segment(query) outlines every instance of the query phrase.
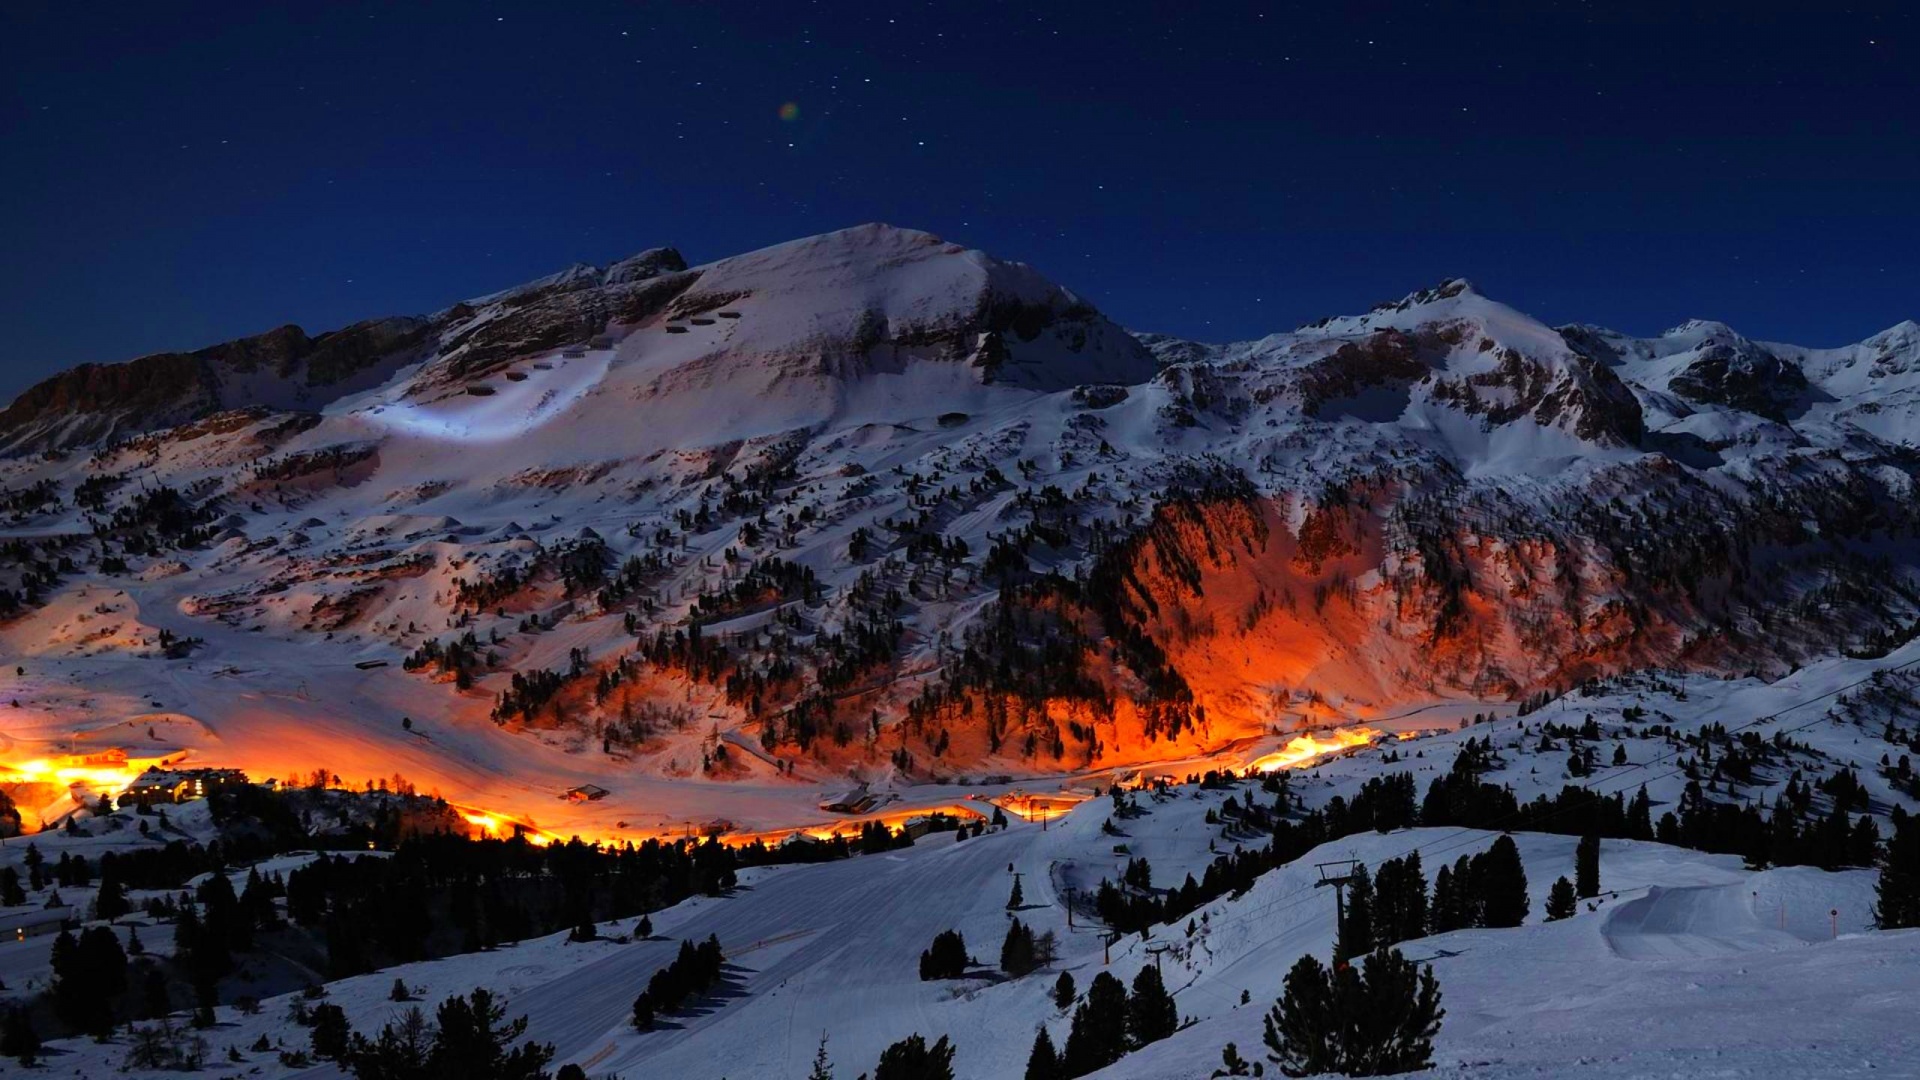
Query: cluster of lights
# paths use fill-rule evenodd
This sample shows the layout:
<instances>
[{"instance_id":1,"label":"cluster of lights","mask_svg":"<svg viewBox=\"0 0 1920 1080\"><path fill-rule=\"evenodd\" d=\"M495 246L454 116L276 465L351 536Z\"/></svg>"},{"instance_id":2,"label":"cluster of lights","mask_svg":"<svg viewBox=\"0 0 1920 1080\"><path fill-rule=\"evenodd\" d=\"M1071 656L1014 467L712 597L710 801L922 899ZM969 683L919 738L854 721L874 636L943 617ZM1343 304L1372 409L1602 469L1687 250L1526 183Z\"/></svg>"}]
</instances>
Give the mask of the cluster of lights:
<instances>
[{"instance_id":1,"label":"cluster of lights","mask_svg":"<svg viewBox=\"0 0 1920 1080\"><path fill-rule=\"evenodd\" d=\"M39 758L12 762L0 762L0 776L10 783L41 783L70 787L83 787L95 794L117 797L150 767L163 765L163 758L127 759L123 758L97 759L74 756L60 759Z\"/></svg>"},{"instance_id":2,"label":"cluster of lights","mask_svg":"<svg viewBox=\"0 0 1920 1080\"><path fill-rule=\"evenodd\" d=\"M1298 767L1335 752L1368 745L1381 736L1383 732L1367 727L1349 727L1318 734L1310 733L1297 736L1281 750L1256 758L1249 766L1262 773L1271 773L1282 769Z\"/></svg>"},{"instance_id":3,"label":"cluster of lights","mask_svg":"<svg viewBox=\"0 0 1920 1080\"><path fill-rule=\"evenodd\" d=\"M545 846L555 841L557 837L533 826L506 818L496 814L474 809L456 808L463 820L493 838L504 838L512 836L517 828L528 843L534 846Z\"/></svg>"}]
</instances>

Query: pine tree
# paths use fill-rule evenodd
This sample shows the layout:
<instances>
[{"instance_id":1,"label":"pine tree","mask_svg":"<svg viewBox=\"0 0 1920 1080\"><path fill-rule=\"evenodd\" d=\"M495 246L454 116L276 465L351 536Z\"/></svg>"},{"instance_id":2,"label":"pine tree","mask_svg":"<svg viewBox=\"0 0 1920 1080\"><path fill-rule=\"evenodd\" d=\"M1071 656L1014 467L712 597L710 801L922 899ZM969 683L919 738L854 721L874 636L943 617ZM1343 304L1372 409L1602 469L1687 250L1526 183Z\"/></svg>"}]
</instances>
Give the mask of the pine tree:
<instances>
[{"instance_id":1,"label":"pine tree","mask_svg":"<svg viewBox=\"0 0 1920 1080\"><path fill-rule=\"evenodd\" d=\"M1886 855L1877 880L1875 914L1878 925L1883 929L1920 927L1920 821L1896 806L1891 817L1893 831L1886 844Z\"/></svg>"},{"instance_id":2,"label":"pine tree","mask_svg":"<svg viewBox=\"0 0 1920 1080\"><path fill-rule=\"evenodd\" d=\"M1357 865L1353 876L1346 890L1343 917L1338 929L1334 956L1337 963L1372 951L1375 946L1373 888L1371 880L1365 865Z\"/></svg>"},{"instance_id":3,"label":"pine tree","mask_svg":"<svg viewBox=\"0 0 1920 1080\"><path fill-rule=\"evenodd\" d=\"M1127 992L1125 986L1109 972L1103 971L1095 976L1083 1001L1076 1007L1063 1055L1063 1065L1068 1076L1081 1076L1116 1062L1127 1050Z\"/></svg>"},{"instance_id":4,"label":"pine tree","mask_svg":"<svg viewBox=\"0 0 1920 1080\"><path fill-rule=\"evenodd\" d=\"M316 1057L329 1060L343 1059L347 1055L351 1045L351 1028L341 1007L332 1003L323 1003L312 1009L311 1046Z\"/></svg>"},{"instance_id":5,"label":"pine tree","mask_svg":"<svg viewBox=\"0 0 1920 1080\"><path fill-rule=\"evenodd\" d=\"M644 915L640 919L636 927L636 936L642 939L651 939L653 928L650 918Z\"/></svg>"},{"instance_id":6,"label":"pine tree","mask_svg":"<svg viewBox=\"0 0 1920 1080\"><path fill-rule=\"evenodd\" d=\"M1432 1042L1443 1020L1438 982L1430 966L1421 966L1406 958L1397 950L1387 949L1368 955L1358 976L1362 989L1355 1012L1343 1017L1346 1031L1353 1033L1355 1044L1346 1048L1347 1071L1353 1075L1389 1075L1425 1069L1431 1066Z\"/></svg>"},{"instance_id":7,"label":"pine tree","mask_svg":"<svg viewBox=\"0 0 1920 1080\"><path fill-rule=\"evenodd\" d=\"M1428 933L1429 903L1426 883L1417 851L1403 858L1386 860L1381 866L1373 890L1374 918L1373 938L1376 946L1387 945L1423 937Z\"/></svg>"},{"instance_id":8,"label":"pine tree","mask_svg":"<svg viewBox=\"0 0 1920 1080\"><path fill-rule=\"evenodd\" d=\"M1646 788L1642 785L1629 805L1627 812L1626 832L1628 838L1646 841L1655 840L1655 831L1651 816L1651 803Z\"/></svg>"},{"instance_id":9,"label":"pine tree","mask_svg":"<svg viewBox=\"0 0 1920 1080\"><path fill-rule=\"evenodd\" d=\"M143 1010L146 1019L159 1019L171 1014L172 1004L166 977L159 967L148 964L146 968L143 990Z\"/></svg>"},{"instance_id":10,"label":"pine tree","mask_svg":"<svg viewBox=\"0 0 1920 1080\"><path fill-rule=\"evenodd\" d=\"M1555 881L1551 888L1545 909L1546 921L1558 921L1572 916L1577 910L1577 901L1574 885L1563 875Z\"/></svg>"},{"instance_id":11,"label":"pine tree","mask_svg":"<svg viewBox=\"0 0 1920 1080\"><path fill-rule=\"evenodd\" d=\"M1575 892L1577 897L1584 899L1596 897L1600 891L1600 837L1595 833L1589 833L1581 838L1576 848Z\"/></svg>"},{"instance_id":12,"label":"pine tree","mask_svg":"<svg viewBox=\"0 0 1920 1080\"><path fill-rule=\"evenodd\" d=\"M94 906L96 918L111 921L129 913L132 909L116 874L111 873L103 866L99 887Z\"/></svg>"},{"instance_id":13,"label":"pine tree","mask_svg":"<svg viewBox=\"0 0 1920 1080\"><path fill-rule=\"evenodd\" d=\"M1024 905L1023 893L1020 878L1016 874L1006 906L1007 910L1018 910Z\"/></svg>"},{"instance_id":14,"label":"pine tree","mask_svg":"<svg viewBox=\"0 0 1920 1080\"><path fill-rule=\"evenodd\" d=\"M1367 954L1360 967L1345 966L1331 972L1310 955L1302 957L1286 977L1282 997L1264 1019L1264 1038L1270 1057L1289 1077L1334 1072L1357 1076L1386 1075L1426 1068L1431 1062L1431 1043L1443 1017L1438 984L1430 968L1422 968L1391 948Z\"/></svg>"},{"instance_id":15,"label":"pine tree","mask_svg":"<svg viewBox=\"0 0 1920 1080\"><path fill-rule=\"evenodd\" d=\"M872 1076L874 1080L954 1080L952 1065L954 1050L946 1036L942 1036L930 1047L919 1034L914 1034L889 1046L882 1054Z\"/></svg>"},{"instance_id":16,"label":"pine tree","mask_svg":"<svg viewBox=\"0 0 1920 1080\"><path fill-rule=\"evenodd\" d=\"M345 1064L357 1080L418 1080L429 1075L429 1062L438 1034L418 1006L409 1008L397 1021L386 1024L377 1039L371 1041L356 1034ZM254 1049L260 1053L270 1048L266 1045L256 1044Z\"/></svg>"},{"instance_id":17,"label":"pine tree","mask_svg":"<svg viewBox=\"0 0 1920 1080\"><path fill-rule=\"evenodd\" d=\"M1288 1076L1307 1076L1339 1070L1344 1060L1340 1052L1340 1033L1329 971L1311 954L1301 957L1285 978L1282 995L1264 1019L1264 1041L1269 1050L1269 1057Z\"/></svg>"},{"instance_id":18,"label":"pine tree","mask_svg":"<svg viewBox=\"0 0 1920 1080\"><path fill-rule=\"evenodd\" d=\"M1235 1043L1229 1042L1222 1049L1222 1068L1212 1074L1215 1078L1248 1076L1250 1072L1250 1065L1240 1054Z\"/></svg>"},{"instance_id":19,"label":"pine tree","mask_svg":"<svg viewBox=\"0 0 1920 1080\"><path fill-rule=\"evenodd\" d=\"M1479 925L1496 928L1515 927L1523 923L1530 906L1525 873L1516 845L1511 836L1502 834L1488 851L1475 858L1472 872L1474 893L1479 909Z\"/></svg>"},{"instance_id":20,"label":"pine tree","mask_svg":"<svg viewBox=\"0 0 1920 1080\"><path fill-rule=\"evenodd\" d=\"M1063 1011L1071 1007L1077 995L1077 988L1071 972L1062 971L1055 982L1052 994L1052 998L1057 1008Z\"/></svg>"},{"instance_id":21,"label":"pine tree","mask_svg":"<svg viewBox=\"0 0 1920 1080\"><path fill-rule=\"evenodd\" d=\"M834 1080L834 1073L827 1052L828 1039L827 1034L823 1031L807 1080Z\"/></svg>"},{"instance_id":22,"label":"pine tree","mask_svg":"<svg viewBox=\"0 0 1920 1080\"><path fill-rule=\"evenodd\" d=\"M1018 919L1014 919L1011 923L1001 949L999 967L1006 973L1017 978L1033 971L1037 966L1034 935L1030 929Z\"/></svg>"},{"instance_id":23,"label":"pine tree","mask_svg":"<svg viewBox=\"0 0 1920 1080\"><path fill-rule=\"evenodd\" d=\"M7 1010L4 1022L0 1022L0 1055L17 1059L23 1067L30 1067L36 1063L41 1043L25 1007L15 1006Z\"/></svg>"},{"instance_id":24,"label":"pine tree","mask_svg":"<svg viewBox=\"0 0 1920 1080\"><path fill-rule=\"evenodd\" d=\"M1127 1011L1127 1032L1131 1045L1136 1049L1172 1035L1178 1029L1178 1014L1174 1000L1166 989L1158 967L1150 965L1141 968L1135 977Z\"/></svg>"},{"instance_id":25,"label":"pine tree","mask_svg":"<svg viewBox=\"0 0 1920 1080\"><path fill-rule=\"evenodd\" d=\"M958 977L964 974L969 960L963 936L954 930L946 930L936 935L930 948L921 954L919 966L920 978L924 981Z\"/></svg>"},{"instance_id":26,"label":"pine tree","mask_svg":"<svg viewBox=\"0 0 1920 1080\"><path fill-rule=\"evenodd\" d=\"M1462 899L1452 871L1443 864L1435 877L1430 924L1433 933L1443 933L1462 928L1467 924L1462 917Z\"/></svg>"},{"instance_id":27,"label":"pine tree","mask_svg":"<svg viewBox=\"0 0 1920 1080\"><path fill-rule=\"evenodd\" d=\"M525 1016L506 1022L504 1007L496 1003L491 991L477 987L468 998L450 996L436 1011L437 1031L430 1059L432 1075L457 1076L479 1080L539 1080L554 1052L552 1045L530 1042L516 1047L511 1046L524 1035L527 1024Z\"/></svg>"},{"instance_id":28,"label":"pine tree","mask_svg":"<svg viewBox=\"0 0 1920 1080\"><path fill-rule=\"evenodd\" d=\"M1039 1025L1024 1073L1024 1080L1062 1080L1063 1075L1058 1055L1045 1025Z\"/></svg>"}]
</instances>

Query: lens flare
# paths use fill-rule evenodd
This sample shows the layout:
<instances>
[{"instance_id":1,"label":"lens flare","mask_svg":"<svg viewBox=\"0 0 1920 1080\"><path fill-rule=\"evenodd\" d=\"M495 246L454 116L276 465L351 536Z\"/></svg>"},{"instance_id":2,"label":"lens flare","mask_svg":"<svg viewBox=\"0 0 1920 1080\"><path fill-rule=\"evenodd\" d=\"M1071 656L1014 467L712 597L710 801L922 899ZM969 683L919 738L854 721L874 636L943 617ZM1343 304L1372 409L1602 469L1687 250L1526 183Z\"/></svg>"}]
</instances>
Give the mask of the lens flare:
<instances>
[{"instance_id":1,"label":"lens flare","mask_svg":"<svg viewBox=\"0 0 1920 1080\"><path fill-rule=\"evenodd\" d=\"M797 102L789 101L779 106L778 113L781 120L791 122L798 119L800 111Z\"/></svg>"}]
</instances>

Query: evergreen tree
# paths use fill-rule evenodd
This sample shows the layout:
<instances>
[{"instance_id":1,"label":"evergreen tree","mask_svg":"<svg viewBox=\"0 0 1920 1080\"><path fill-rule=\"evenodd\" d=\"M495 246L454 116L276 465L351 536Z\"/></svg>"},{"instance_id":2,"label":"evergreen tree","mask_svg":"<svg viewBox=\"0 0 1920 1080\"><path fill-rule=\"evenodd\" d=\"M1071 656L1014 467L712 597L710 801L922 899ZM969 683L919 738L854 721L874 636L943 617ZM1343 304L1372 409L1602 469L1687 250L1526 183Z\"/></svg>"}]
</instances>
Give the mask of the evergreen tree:
<instances>
[{"instance_id":1,"label":"evergreen tree","mask_svg":"<svg viewBox=\"0 0 1920 1080\"><path fill-rule=\"evenodd\" d=\"M1024 1073L1024 1080L1062 1080L1063 1074L1058 1054L1045 1025L1039 1025Z\"/></svg>"},{"instance_id":2,"label":"evergreen tree","mask_svg":"<svg viewBox=\"0 0 1920 1080\"><path fill-rule=\"evenodd\" d=\"M397 1021L386 1024L377 1039L370 1041L356 1034L344 1064L357 1080L422 1080L430 1075L428 1071L437 1033L418 1006L409 1008Z\"/></svg>"},{"instance_id":3,"label":"evergreen tree","mask_svg":"<svg viewBox=\"0 0 1920 1080\"><path fill-rule=\"evenodd\" d=\"M1063 1011L1070 1007L1077 996L1077 988L1071 972L1062 971L1055 982L1052 994L1052 998L1057 1008Z\"/></svg>"},{"instance_id":4,"label":"evergreen tree","mask_svg":"<svg viewBox=\"0 0 1920 1080\"><path fill-rule=\"evenodd\" d=\"M1178 1029L1178 1014L1174 1000L1166 989L1158 966L1149 965L1141 968L1134 981L1127 1011L1127 1032L1130 1043L1136 1049L1172 1035Z\"/></svg>"},{"instance_id":5,"label":"evergreen tree","mask_svg":"<svg viewBox=\"0 0 1920 1080\"><path fill-rule=\"evenodd\" d=\"M1896 807L1891 815L1893 831L1886 844L1886 855L1878 876L1875 911L1876 922L1883 929L1920 927L1920 821Z\"/></svg>"},{"instance_id":6,"label":"evergreen tree","mask_svg":"<svg viewBox=\"0 0 1920 1080\"><path fill-rule=\"evenodd\" d=\"M1068 1077L1082 1076L1117 1061L1127 1050L1127 994L1125 986L1109 972L1103 971L1095 976L1083 1001L1076 1007L1063 1054L1064 1071Z\"/></svg>"},{"instance_id":7,"label":"evergreen tree","mask_svg":"<svg viewBox=\"0 0 1920 1080\"><path fill-rule=\"evenodd\" d=\"M40 1041L25 1007L15 1006L7 1010L4 1021L0 1021L0 1056L16 1058L24 1068L36 1064L40 1047Z\"/></svg>"},{"instance_id":8,"label":"evergreen tree","mask_svg":"<svg viewBox=\"0 0 1920 1080\"><path fill-rule=\"evenodd\" d=\"M1023 906L1024 900L1020 878L1016 874L1006 906L1008 910L1018 910Z\"/></svg>"},{"instance_id":9,"label":"evergreen tree","mask_svg":"<svg viewBox=\"0 0 1920 1080\"><path fill-rule=\"evenodd\" d=\"M1370 877L1365 865L1356 865L1354 874L1346 890L1343 917L1338 929L1334 955L1337 963L1370 952L1375 947L1373 889Z\"/></svg>"},{"instance_id":10,"label":"evergreen tree","mask_svg":"<svg viewBox=\"0 0 1920 1080\"><path fill-rule=\"evenodd\" d=\"M1212 1074L1213 1078L1230 1077L1244 1077L1250 1074L1250 1065L1240 1054L1235 1043L1229 1042L1222 1049L1222 1068Z\"/></svg>"},{"instance_id":11,"label":"evergreen tree","mask_svg":"<svg viewBox=\"0 0 1920 1080\"><path fill-rule=\"evenodd\" d=\"M433 1075L462 1077L474 1080L547 1080L544 1068L555 1052L550 1044L529 1043L512 1047L525 1033L527 1022L524 1016L508 1022L503 1008L486 988L476 988L467 999L456 995L443 1002L436 1011L437 1031L429 1061Z\"/></svg>"},{"instance_id":12,"label":"evergreen tree","mask_svg":"<svg viewBox=\"0 0 1920 1080\"><path fill-rule=\"evenodd\" d=\"M1545 909L1546 921L1558 921L1572 916L1576 912L1577 902L1574 885L1563 875L1555 881L1551 888Z\"/></svg>"},{"instance_id":13,"label":"evergreen tree","mask_svg":"<svg viewBox=\"0 0 1920 1080\"><path fill-rule=\"evenodd\" d=\"M930 948L921 954L919 966L920 978L924 981L958 977L964 974L969 960L963 936L954 930L946 930L936 936Z\"/></svg>"},{"instance_id":14,"label":"evergreen tree","mask_svg":"<svg viewBox=\"0 0 1920 1080\"><path fill-rule=\"evenodd\" d=\"M1577 897L1584 899L1596 897L1600 891L1600 836L1596 833L1589 833L1582 837L1576 848L1575 892Z\"/></svg>"},{"instance_id":15,"label":"evergreen tree","mask_svg":"<svg viewBox=\"0 0 1920 1080\"><path fill-rule=\"evenodd\" d=\"M1037 966L1035 955L1035 940L1032 931L1020 920L1014 919L1010 924L1000 952L1000 969L1016 978L1032 972Z\"/></svg>"},{"instance_id":16,"label":"evergreen tree","mask_svg":"<svg viewBox=\"0 0 1920 1080\"><path fill-rule=\"evenodd\" d=\"M872 1076L874 1080L954 1080L952 1065L954 1050L946 1036L942 1036L930 1047L919 1034L914 1034L889 1046L882 1054Z\"/></svg>"},{"instance_id":17,"label":"evergreen tree","mask_svg":"<svg viewBox=\"0 0 1920 1080\"><path fill-rule=\"evenodd\" d=\"M654 930L649 916L642 915L636 927L636 935L642 939L650 939Z\"/></svg>"},{"instance_id":18,"label":"evergreen tree","mask_svg":"<svg viewBox=\"0 0 1920 1080\"><path fill-rule=\"evenodd\" d=\"M1282 995L1264 1019L1264 1039L1270 1058L1286 1075L1297 1077L1338 1071L1344 1062L1341 1052L1341 1031L1336 1011L1330 972L1311 953L1300 958L1285 978Z\"/></svg>"},{"instance_id":19,"label":"evergreen tree","mask_svg":"<svg viewBox=\"0 0 1920 1080\"><path fill-rule=\"evenodd\" d=\"M168 1016L172 1010L172 1002L166 977L159 967L148 964L145 971L143 990L143 1011L146 1019L158 1019Z\"/></svg>"},{"instance_id":20,"label":"evergreen tree","mask_svg":"<svg viewBox=\"0 0 1920 1080\"><path fill-rule=\"evenodd\" d=\"M95 926L86 930L77 938L69 931L62 931L51 949L51 964L54 978L52 995L55 1014L68 1026L98 1036L110 1031L114 1022L113 1004L127 989L127 962L117 937L109 927Z\"/></svg>"},{"instance_id":21,"label":"evergreen tree","mask_svg":"<svg viewBox=\"0 0 1920 1080\"><path fill-rule=\"evenodd\" d=\"M1472 875L1474 892L1479 910L1478 925L1495 928L1516 927L1523 923L1530 907L1525 871L1516 846L1511 836L1504 834L1497 838L1489 850L1474 859Z\"/></svg>"},{"instance_id":22,"label":"evergreen tree","mask_svg":"<svg viewBox=\"0 0 1920 1080\"><path fill-rule=\"evenodd\" d=\"M1431 1067L1432 1039L1438 1033L1444 1013L1440 1006L1440 991L1433 971L1405 958L1398 950L1388 949L1368 955L1358 975L1362 989L1355 1010L1342 1018L1351 1042L1346 1049L1347 1071L1353 1075L1393 1075ZM1352 980L1351 968L1342 975Z\"/></svg>"},{"instance_id":23,"label":"evergreen tree","mask_svg":"<svg viewBox=\"0 0 1920 1080\"><path fill-rule=\"evenodd\" d=\"M828 1039L827 1034L823 1031L807 1080L834 1080L834 1073L827 1052Z\"/></svg>"},{"instance_id":24,"label":"evergreen tree","mask_svg":"<svg viewBox=\"0 0 1920 1080\"><path fill-rule=\"evenodd\" d=\"M1357 1076L1386 1075L1426 1068L1431 1062L1431 1042L1443 1018L1437 981L1431 971L1405 959L1397 950L1387 949L1368 954L1360 967L1346 966L1330 971L1309 955L1298 961L1285 980L1282 996L1264 1020L1264 1039L1272 1059L1289 1077L1334 1072Z\"/></svg>"},{"instance_id":25,"label":"evergreen tree","mask_svg":"<svg viewBox=\"0 0 1920 1080\"><path fill-rule=\"evenodd\" d=\"M1655 839L1655 832L1651 816L1651 801L1643 784L1638 790L1627 810L1626 830L1627 838L1648 841Z\"/></svg>"},{"instance_id":26,"label":"evergreen tree","mask_svg":"<svg viewBox=\"0 0 1920 1080\"><path fill-rule=\"evenodd\" d=\"M1381 866L1374 887L1374 944L1388 945L1423 937L1428 933L1429 913L1428 892L1418 853L1414 852L1403 858L1386 860Z\"/></svg>"},{"instance_id":27,"label":"evergreen tree","mask_svg":"<svg viewBox=\"0 0 1920 1080\"><path fill-rule=\"evenodd\" d=\"M129 913L132 909L116 874L109 871L109 865L104 859L99 887L94 906L96 918L111 921Z\"/></svg>"},{"instance_id":28,"label":"evergreen tree","mask_svg":"<svg viewBox=\"0 0 1920 1080\"><path fill-rule=\"evenodd\" d=\"M329 1060L345 1059L351 1047L351 1028L341 1007L332 1003L322 1003L311 1011L311 1030L310 1034L312 1049L316 1057Z\"/></svg>"},{"instance_id":29,"label":"evergreen tree","mask_svg":"<svg viewBox=\"0 0 1920 1080\"><path fill-rule=\"evenodd\" d=\"M1462 928L1467 925L1462 916L1462 898L1452 870L1443 864L1435 877L1430 924L1433 933L1443 933Z\"/></svg>"}]
</instances>

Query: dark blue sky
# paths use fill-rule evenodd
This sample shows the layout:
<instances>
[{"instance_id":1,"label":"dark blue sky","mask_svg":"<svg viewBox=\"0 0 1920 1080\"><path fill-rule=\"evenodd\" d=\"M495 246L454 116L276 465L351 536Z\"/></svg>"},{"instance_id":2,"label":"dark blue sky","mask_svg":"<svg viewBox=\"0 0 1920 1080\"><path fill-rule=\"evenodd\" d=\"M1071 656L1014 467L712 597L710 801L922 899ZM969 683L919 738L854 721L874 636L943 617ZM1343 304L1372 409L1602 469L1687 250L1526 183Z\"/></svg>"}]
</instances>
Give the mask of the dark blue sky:
<instances>
[{"instance_id":1,"label":"dark blue sky","mask_svg":"<svg viewBox=\"0 0 1920 1080\"><path fill-rule=\"evenodd\" d=\"M696 262L871 219L918 227L1037 266L1128 325L1215 340L1247 337L1370 305L1456 273L1535 316L1651 332L1691 316L1722 318L1754 337L1838 345L1920 312L1920 24L1901 5L1523 3L1246 5L741 3L135 4L8 2L0 12L0 400L60 366L219 341L291 321L316 331L377 314L423 311L564 267L673 243Z\"/></svg>"}]
</instances>

